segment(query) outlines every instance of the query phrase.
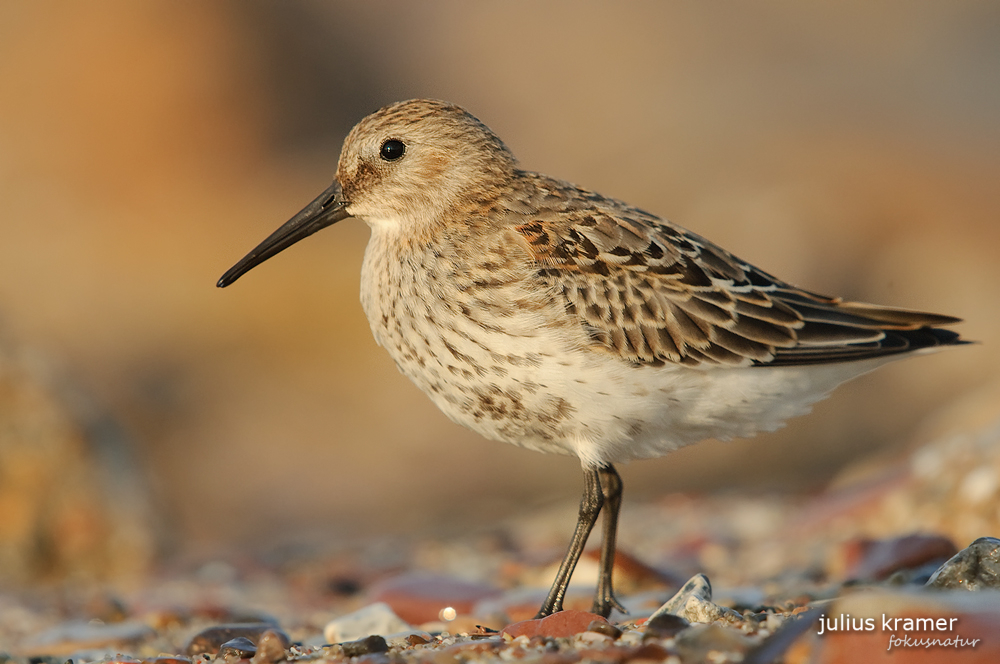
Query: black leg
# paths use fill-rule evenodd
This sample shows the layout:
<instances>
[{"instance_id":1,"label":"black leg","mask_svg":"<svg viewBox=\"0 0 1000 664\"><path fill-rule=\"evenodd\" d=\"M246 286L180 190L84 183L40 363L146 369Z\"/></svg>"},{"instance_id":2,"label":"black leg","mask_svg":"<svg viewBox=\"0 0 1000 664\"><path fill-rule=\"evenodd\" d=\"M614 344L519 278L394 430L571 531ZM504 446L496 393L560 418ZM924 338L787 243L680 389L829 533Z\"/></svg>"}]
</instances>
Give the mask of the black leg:
<instances>
[{"instance_id":1,"label":"black leg","mask_svg":"<svg viewBox=\"0 0 1000 664\"><path fill-rule=\"evenodd\" d=\"M601 484L600 474L604 469L586 469L585 474L585 486L580 506L577 525L568 550L560 566L552 586L536 617L541 618L562 610L563 602L571 576L582 553L588 537L598 517L604 502L604 491Z\"/></svg>"},{"instance_id":2,"label":"black leg","mask_svg":"<svg viewBox=\"0 0 1000 664\"><path fill-rule=\"evenodd\" d=\"M614 596L612 578L616 546L618 520L622 499L623 483L615 468L609 464L605 467L598 469L605 509L603 525L603 538L600 559L599 577L592 612L608 618L613 608L624 613L628 613Z\"/></svg>"}]
</instances>

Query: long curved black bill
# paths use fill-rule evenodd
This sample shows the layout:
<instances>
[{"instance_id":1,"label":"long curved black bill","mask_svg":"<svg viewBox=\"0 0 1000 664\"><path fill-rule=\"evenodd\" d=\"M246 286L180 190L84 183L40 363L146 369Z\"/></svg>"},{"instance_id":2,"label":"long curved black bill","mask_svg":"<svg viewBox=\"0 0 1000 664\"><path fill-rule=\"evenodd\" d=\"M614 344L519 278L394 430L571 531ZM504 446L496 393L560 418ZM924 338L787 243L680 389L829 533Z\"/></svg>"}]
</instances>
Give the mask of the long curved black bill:
<instances>
[{"instance_id":1,"label":"long curved black bill","mask_svg":"<svg viewBox=\"0 0 1000 664\"><path fill-rule=\"evenodd\" d=\"M269 236L224 274L217 283L218 287L223 288L231 284L249 270L306 237L349 216L346 210L348 203L343 198L340 186L336 181L303 209Z\"/></svg>"}]
</instances>

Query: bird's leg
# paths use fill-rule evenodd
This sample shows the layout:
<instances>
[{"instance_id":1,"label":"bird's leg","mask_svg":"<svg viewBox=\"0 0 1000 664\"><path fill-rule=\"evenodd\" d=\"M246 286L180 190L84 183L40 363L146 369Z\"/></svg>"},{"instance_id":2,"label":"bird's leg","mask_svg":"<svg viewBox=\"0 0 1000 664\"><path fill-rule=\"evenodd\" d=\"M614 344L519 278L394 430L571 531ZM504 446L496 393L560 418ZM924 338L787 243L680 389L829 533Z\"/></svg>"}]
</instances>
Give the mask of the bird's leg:
<instances>
[{"instance_id":1,"label":"bird's leg","mask_svg":"<svg viewBox=\"0 0 1000 664\"><path fill-rule=\"evenodd\" d=\"M604 495L598 469L585 469L585 486L579 509L578 520L575 531L567 552L561 563L552 586L536 617L542 618L562 610L563 602L571 576L582 553L588 537L598 517L604 502Z\"/></svg>"},{"instance_id":2,"label":"bird's leg","mask_svg":"<svg viewBox=\"0 0 1000 664\"><path fill-rule=\"evenodd\" d=\"M598 470L605 510L603 524L603 538L600 558L599 577L592 612L605 617L609 616L613 608L627 614L627 611L614 596L612 578L616 547L616 539L618 520L622 499L623 483L615 468L610 464Z\"/></svg>"}]
</instances>

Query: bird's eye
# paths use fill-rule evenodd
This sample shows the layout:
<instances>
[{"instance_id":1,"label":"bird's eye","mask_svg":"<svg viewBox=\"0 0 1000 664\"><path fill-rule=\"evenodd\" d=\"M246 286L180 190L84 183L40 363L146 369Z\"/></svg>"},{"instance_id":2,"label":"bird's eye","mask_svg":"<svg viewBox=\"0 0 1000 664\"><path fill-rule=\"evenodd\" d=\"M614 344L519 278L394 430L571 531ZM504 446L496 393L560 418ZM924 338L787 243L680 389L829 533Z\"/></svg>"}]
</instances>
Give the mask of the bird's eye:
<instances>
[{"instance_id":1,"label":"bird's eye","mask_svg":"<svg viewBox=\"0 0 1000 664\"><path fill-rule=\"evenodd\" d=\"M401 158L405 152L405 146L402 141L395 139L389 139L382 143L380 151L380 157L386 161L395 161Z\"/></svg>"}]
</instances>

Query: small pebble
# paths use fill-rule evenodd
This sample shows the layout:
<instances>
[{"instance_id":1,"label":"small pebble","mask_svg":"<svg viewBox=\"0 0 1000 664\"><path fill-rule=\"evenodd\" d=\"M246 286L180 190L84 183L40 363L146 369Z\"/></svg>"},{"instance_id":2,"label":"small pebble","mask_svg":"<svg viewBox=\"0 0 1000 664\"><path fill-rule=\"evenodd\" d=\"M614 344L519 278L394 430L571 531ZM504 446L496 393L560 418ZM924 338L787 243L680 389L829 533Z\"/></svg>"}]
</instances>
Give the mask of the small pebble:
<instances>
[{"instance_id":1,"label":"small pebble","mask_svg":"<svg viewBox=\"0 0 1000 664\"><path fill-rule=\"evenodd\" d=\"M622 630L621 630L607 622L598 620L593 620L587 627L587 632L595 632L610 637L614 640L617 640L622 634Z\"/></svg>"},{"instance_id":2,"label":"small pebble","mask_svg":"<svg viewBox=\"0 0 1000 664\"><path fill-rule=\"evenodd\" d=\"M254 643L244 636L238 636L222 644L219 648L217 657L224 660L229 664L232 664L241 659L247 659L252 657L257 653L257 648Z\"/></svg>"},{"instance_id":3,"label":"small pebble","mask_svg":"<svg viewBox=\"0 0 1000 664\"><path fill-rule=\"evenodd\" d=\"M782 626L786 620L786 617L775 613L768 613L764 623L764 627L773 633L776 630Z\"/></svg>"},{"instance_id":4,"label":"small pebble","mask_svg":"<svg viewBox=\"0 0 1000 664\"><path fill-rule=\"evenodd\" d=\"M272 630L268 630L262 634L257 644L257 651L252 660L252 664L272 664L286 659L286 643L276 631Z\"/></svg>"},{"instance_id":5,"label":"small pebble","mask_svg":"<svg viewBox=\"0 0 1000 664\"><path fill-rule=\"evenodd\" d=\"M427 631L410 629L393 634L383 635L390 647L405 647L422 643L426 644L434 639Z\"/></svg>"},{"instance_id":6,"label":"small pebble","mask_svg":"<svg viewBox=\"0 0 1000 664\"><path fill-rule=\"evenodd\" d=\"M344 655L350 657L355 657L363 655L388 652L389 648L386 639L379 635L371 635L364 638L340 644L343 649Z\"/></svg>"},{"instance_id":7,"label":"small pebble","mask_svg":"<svg viewBox=\"0 0 1000 664\"><path fill-rule=\"evenodd\" d=\"M645 625L644 634L649 638L666 638L671 637L682 631L690 626L690 622L679 616L669 613L664 613L650 618Z\"/></svg>"}]
</instances>

